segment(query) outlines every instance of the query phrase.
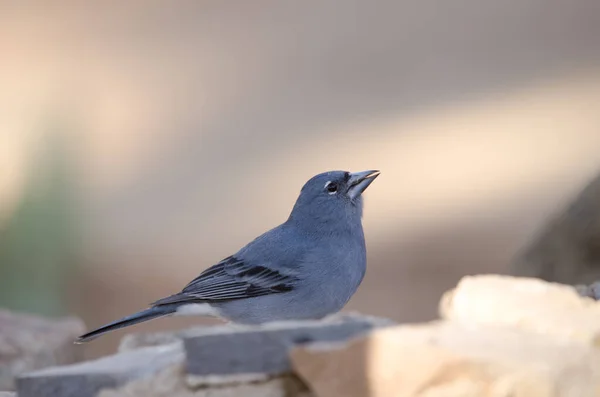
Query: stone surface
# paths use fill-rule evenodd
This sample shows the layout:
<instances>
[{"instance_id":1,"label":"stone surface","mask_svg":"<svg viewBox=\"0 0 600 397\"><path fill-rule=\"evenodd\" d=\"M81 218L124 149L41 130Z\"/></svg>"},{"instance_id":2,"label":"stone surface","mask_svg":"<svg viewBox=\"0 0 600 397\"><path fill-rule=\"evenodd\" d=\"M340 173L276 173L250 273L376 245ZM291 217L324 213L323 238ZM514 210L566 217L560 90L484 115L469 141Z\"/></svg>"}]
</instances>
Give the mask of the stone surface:
<instances>
[{"instance_id":1,"label":"stone surface","mask_svg":"<svg viewBox=\"0 0 600 397\"><path fill-rule=\"evenodd\" d=\"M596 282L595 282L590 285L576 285L575 287L579 294L582 296L591 298L595 300L600 300L600 281Z\"/></svg>"},{"instance_id":2,"label":"stone surface","mask_svg":"<svg viewBox=\"0 0 600 397\"><path fill-rule=\"evenodd\" d=\"M600 395L600 351L581 344L565 344L554 338L515 329L473 326L441 321L427 324L398 326L376 331L347 343L322 343L297 347L292 350L291 359L295 370L318 396L339 397L507 397L591 397Z\"/></svg>"},{"instance_id":3,"label":"stone surface","mask_svg":"<svg viewBox=\"0 0 600 397\"><path fill-rule=\"evenodd\" d=\"M212 375L242 375L249 379L256 375L258 380L267 375L278 375L290 371L288 352L293 345L317 341L330 341L343 340L360 335L376 327L388 326L393 323L386 319L349 314L341 314L319 321L285 322L268 324L260 326L219 326L196 329L184 336L184 344L187 360L187 373L194 375L195 383L213 382Z\"/></svg>"},{"instance_id":4,"label":"stone surface","mask_svg":"<svg viewBox=\"0 0 600 397\"><path fill-rule=\"evenodd\" d=\"M223 381L223 386L217 387L192 387L185 381L185 371L183 365L176 365L167 368L151 377L135 380L120 388L111 390L103 390L97 397L241 397L311 397L312 395L301 380L292 375L271 378L256 382L238 383L230 381Z\"/></svg>"},{"instance_id":5,"label":"stone surface","mask_svg":"<svg viewBox=\"0 0 600 397\"><path fill-rule=\"evenodd\" d=\"M184 362L184 353L180 345L176 344L143 348L83 363L46 369L26 374L17 379L17 389L19 397L95 397L101 389L119 387L133 380L149 377L166 368Z\"/></svg>"},{"instance_id":6,"label":"stone surface","mask_svg":"<svg viewBox=\"0 0 600 397\"><path fill-rule=\"evenodd\" d=\"M53 319L24 314L14 313L4 310L0 310L0 390L14 390L14 378L26 372L57 365L74 363L82 359L82 351L73 345L73 340L85 331L85 325L77 318L67 318Z\"/></svg>"},{"instance_id":7,"label":"stone surface","mask_svg":"<svg viewBox=\"0 0 600 397\"><path fill-rule=\"evenodd\" d=\"M344 313L319 321L286 322L255 326L240 326L230 325L193 328L174 333L141 334L129 336L122 341L119 354L101 359L75 365L53 368L26 374L18 379L19 397L46 396L74 397L111 396L145 396L149 397L220 396L310 396L309 392L302 382L291 373L288 355L289 348L296 344L314 341L343 340L360 335L373 328L392 325L390 320Z\"/></svg>"},{"instance_id":8,"label":"stone surface","mask_svg":"<svg viewBox=\"0 0 600 397\"><path fill-rule=\"evenodd\" d=\"M597 345L600 340L600 302L580 296L574 287L541 281L536 279L491 275L480 276L469 276L462 279L456 288L445 294L440 304L440 312L443 318L465 324L471 324L513 327L541 334L549 335L563 339Z\"/></svg>"},{"instance_id":9,"label":"stone surface","mask_svg":"<svg viewBox=\"0 0 600 397\"><path fill-rule=\"evenodd\" d=\"M8 391L4 392L0 391L0 397L17 397L16 394L17 393L11 392L6 392Z\"/></svg>"},{"instance_id":10,"label":"stone surface","mask_svg":"<svg viewBox=\"0 0 600 397\"><path fill-rule=\"evenodd\" d=\"M516 257L512 265L512 274L518 276L533 277L545 280L569 284L581 284L588 285L600 280L600 174L597 175L565 208L550 219Z\"/></svg>"},{"instance_id":11,"label":"stone surface","mask_svg":"<svg viewBox=\"0 0 600 397\"><path fill-rule=\"evenodd\" d=\"M186 331L183 331L147 333L138 333L128 334L123 337L118 347L118 352L125 352L145 347L168 345L169 344L183 344L183 336Z\"/></svg>"},{"instance_id":12,"label":"stone surface","mask_svg":"<svg viewBox=\"0 0 600 397\"><path fill-rule=\"evenodd\" d=\"M19 397L43 396L80 397L229 397L237 396L298 397L320 396L371 397L600 397L600 302L581 296L592 291L534 279L492 275L464 277L455 288L444 295L440 303L441 320L423 324L396 326L389 320L352 314L340 314L318 321L281 322L255 326L230 325L193 328L174 333L141 334L129 336L122 341L119 354L96 361L34 372L18 378Z\"/></svg>"}]
</instances>

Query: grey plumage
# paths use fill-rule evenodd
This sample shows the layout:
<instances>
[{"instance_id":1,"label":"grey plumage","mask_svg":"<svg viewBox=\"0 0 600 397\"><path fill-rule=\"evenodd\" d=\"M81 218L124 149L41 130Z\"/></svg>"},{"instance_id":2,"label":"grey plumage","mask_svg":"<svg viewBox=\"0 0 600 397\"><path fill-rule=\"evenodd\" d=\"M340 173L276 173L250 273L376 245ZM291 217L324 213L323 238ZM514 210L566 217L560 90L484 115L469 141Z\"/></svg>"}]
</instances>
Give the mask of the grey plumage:
<instances>
[{"instance_id":1,"label":"grey plumage","mask_svg":"<svg viewBox=\"0 0 600 397\"><path fill-rule=\"evenodd\" d=\"M89 341L107 332L152 319L180 312L191 305L208 305L222 317L235 323L254 324L286 320L318 319L341 310L356 291L364 276L366 269L366 250L361 220L363 206L362 193L378 175L379 171L366 171L355 173L340 171L331 171L314 176L304 185L288 219L282 224L261 235L237 252L204 271L180 292L152 303L149 308L104 326L79 337L76 342Z\"/></svg>"}]
</instances>

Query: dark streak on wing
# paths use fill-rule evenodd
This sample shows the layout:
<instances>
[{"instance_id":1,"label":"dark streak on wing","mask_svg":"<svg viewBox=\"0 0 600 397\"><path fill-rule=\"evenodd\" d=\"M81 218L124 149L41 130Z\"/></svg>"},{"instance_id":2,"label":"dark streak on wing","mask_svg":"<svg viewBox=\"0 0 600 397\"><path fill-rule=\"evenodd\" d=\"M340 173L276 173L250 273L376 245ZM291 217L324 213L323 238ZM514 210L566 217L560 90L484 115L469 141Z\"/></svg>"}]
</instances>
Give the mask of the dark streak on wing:
<instances>
[{"instance_id":1,"label":"dark streak on wing","mask_svg":"<svg viewBox=\"0 0 600 397\"><path fill-rule=\"evenodd\" d=\"M251 265L234 257L230 256L206 270L188 284L180 293L164 298L152 303L153 307L167 304L180 303L221 302L229 300L241 299L262 296L277 293L290 292L293 288L293 282L297 280L296 276L283 274L279 271L260 265Z\"/></svg>"}]
</instances>

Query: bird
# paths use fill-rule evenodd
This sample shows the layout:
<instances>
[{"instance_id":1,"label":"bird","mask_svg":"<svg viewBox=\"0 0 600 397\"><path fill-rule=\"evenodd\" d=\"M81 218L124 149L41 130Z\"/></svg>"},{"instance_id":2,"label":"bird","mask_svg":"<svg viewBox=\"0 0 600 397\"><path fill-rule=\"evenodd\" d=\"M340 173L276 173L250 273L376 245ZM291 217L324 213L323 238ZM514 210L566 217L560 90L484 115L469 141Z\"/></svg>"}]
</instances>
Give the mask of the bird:
<instances>
[{"instance_id":1,"label":"bird","mask_svg":"<svg viewBox=\"0 0 600 397\"><path fill-rule=\"evenodd\" d=\"M365 275L367 266L365 238L362 225L363 205L363 193L380 174L377 169L351 173L347 171L329 171L313 176L303 186L287 220L256 238L238 251L203 271L179 292L151 303L148 308L93 330L77 338L74 343L84 343L112 331L157 318L173 315L201 315L217 317L234 324L251 325L291 320L317 320L339 312L356 292Z\"/></svg>"}]
</instances>

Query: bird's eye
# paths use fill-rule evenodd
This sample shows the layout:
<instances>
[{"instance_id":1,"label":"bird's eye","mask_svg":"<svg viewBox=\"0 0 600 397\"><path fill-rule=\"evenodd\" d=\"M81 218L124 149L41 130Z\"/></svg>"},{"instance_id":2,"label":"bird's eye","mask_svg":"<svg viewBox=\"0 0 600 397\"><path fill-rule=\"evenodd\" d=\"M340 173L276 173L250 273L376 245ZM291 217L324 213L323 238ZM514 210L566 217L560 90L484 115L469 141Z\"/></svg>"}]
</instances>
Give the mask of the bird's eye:
<instances>
[{"instance_id":1,"label":"bird's eye","mask_svg":"<svg viewBox=\"0 0 600 397\"><path fill-rule=\"evenodd\" d=\"M327 182L325 186L326 189L329 194L336 194L338 190L338 187L336 183L334 182Z\"/></svg>"}]
</instances>

